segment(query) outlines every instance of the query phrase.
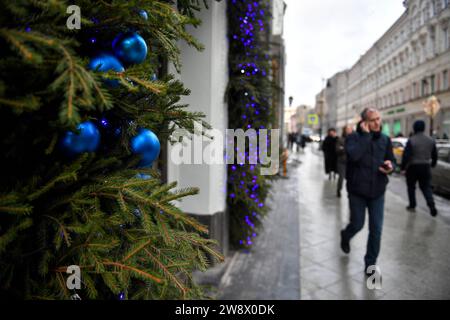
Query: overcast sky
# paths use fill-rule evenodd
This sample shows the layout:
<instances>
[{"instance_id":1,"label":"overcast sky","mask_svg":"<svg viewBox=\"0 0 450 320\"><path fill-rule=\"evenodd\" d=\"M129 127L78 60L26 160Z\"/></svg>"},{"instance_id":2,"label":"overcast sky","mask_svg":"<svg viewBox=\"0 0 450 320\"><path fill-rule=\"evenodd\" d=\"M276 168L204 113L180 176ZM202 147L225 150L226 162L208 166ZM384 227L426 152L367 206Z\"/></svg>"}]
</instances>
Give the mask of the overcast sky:
<instances>
[{"instance_id":1,"label":"overcast sky","mask_svg":"<svg viewBox=\"0 0 450 320\"><path fill-rule=\"evenodd\" d=\"M289 95L294 97L293 105L305 104L313 106L315 101L315 96L323 86L322 78L329 78L338 72L352 66L362 54L368 50L401 15L404 11L403 0L285 0L287 7L284 22L284 35L287 59L286 68L286 84L285 93L287 106Z\"/></svg>"}]
</instances>

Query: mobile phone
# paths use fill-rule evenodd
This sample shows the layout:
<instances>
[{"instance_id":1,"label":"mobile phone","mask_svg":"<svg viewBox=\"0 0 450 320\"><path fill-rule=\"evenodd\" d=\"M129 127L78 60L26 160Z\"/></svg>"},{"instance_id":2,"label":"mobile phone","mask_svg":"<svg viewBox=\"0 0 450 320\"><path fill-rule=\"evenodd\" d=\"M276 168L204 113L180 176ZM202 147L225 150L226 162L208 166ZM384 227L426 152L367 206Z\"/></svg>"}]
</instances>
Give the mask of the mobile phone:
<instances>
[{"instance_id":1,"label":"mobile phone","mask_svg":"<svg viewBox=\"0 0 450 320\"><path fill-rule=\"evenodd\" d=\"M383 163L381 167L386 170L386 171L391 169L391 167L387 164Z\"/></svg>"}]
</instances>

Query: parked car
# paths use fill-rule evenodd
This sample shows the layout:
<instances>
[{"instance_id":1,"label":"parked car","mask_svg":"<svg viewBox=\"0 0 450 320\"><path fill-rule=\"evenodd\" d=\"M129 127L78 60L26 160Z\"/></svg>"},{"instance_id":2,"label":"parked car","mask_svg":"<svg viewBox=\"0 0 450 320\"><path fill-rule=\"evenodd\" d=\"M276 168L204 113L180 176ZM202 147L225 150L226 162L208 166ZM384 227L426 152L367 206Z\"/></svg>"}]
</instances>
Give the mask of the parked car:
<instances>
[{"instance_id":1,"label":"parked car","mask_svg":"<svg viewBox=\"0 0 450 320\"><path fill-rule=\"evenodd\" d=\"M438 144L437 148L438 154L438 161L436 167L432 169L432 182L433 190L437 193L439 193L447 197L450 197L450 144Z\"/></svg>"},{"instance_id":2,"label":"parked car","mask_svg":"<svg viewBox=\"0 0 450 320\"><path fill-rule=\"evenodd\" d=\"M392 143L393 151L397 165L397 170L399 170L399 167L401 164L403 153L407 143L408 139L403 137L399 137L397 138L393 138L391 139Z\"/></svg>"}]
</instances>

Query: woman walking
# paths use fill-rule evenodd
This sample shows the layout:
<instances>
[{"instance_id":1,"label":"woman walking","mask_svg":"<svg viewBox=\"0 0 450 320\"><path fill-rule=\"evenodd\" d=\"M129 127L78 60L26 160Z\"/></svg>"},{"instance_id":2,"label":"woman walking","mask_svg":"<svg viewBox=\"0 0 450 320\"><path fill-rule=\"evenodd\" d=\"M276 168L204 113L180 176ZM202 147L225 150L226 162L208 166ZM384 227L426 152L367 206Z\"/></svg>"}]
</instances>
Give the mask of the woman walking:
<instances>
[{"instance_id":1,"label":"woman walking","mask_svg":"<svg viewBox=\"0 0 450 320\"><path fill-rule=\"evenodd\" d=\"M337 197L341 198L341 192L343 184L344 179L346 174L346 156L345 143L346 137L354 131L350 125L345 125L342 130L342 135L338 139L336 143L337 165L337 169L339 177L338 176L337 191Z\"/></svg>"},{"instance_id":2,"label":"woman walking","mask_svg":"<svg viewBox=\"0 0 450 320\"><path fill-rule=\"evenodd\" d=\"M334 128L328 129L328 135L324 140L322 146L322 151L324 152L325 168L325 173L329 175L329 180L333 177L333 181L337 170L337 165L336 144L337 140L336 131Z\"/></svg>"}]
</instances>

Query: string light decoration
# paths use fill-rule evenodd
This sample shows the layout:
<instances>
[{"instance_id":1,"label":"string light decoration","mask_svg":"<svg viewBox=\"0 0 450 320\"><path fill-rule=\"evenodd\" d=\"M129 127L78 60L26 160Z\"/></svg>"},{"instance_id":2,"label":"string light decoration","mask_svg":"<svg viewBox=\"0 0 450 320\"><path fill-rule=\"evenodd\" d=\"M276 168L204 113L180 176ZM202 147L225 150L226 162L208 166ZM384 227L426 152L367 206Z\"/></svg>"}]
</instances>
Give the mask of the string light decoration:
<instances>
[{"instance_id":1,"label":"string light decoration","mask_svg":"<svg viewBox=\"0 0 450 320\"><path fill-rule=\"evenodd\" d=\"M229 106L229 128L255 129L257 136L255 141L259 141L259 129L270 129L273 119L273 115L270 105L272 97L273 87L269 72L270 68L269 43L271 17L269 7L269 2L264 0L231 0L228 7L229 68L228 102ZM245 163L236 163L228 167L228 192L227 203L230 210L230 232L231 244L235 247L248 248L252 245L262 221L268 210L265 201L269 192L270 176L260 175L260 164L249 164L249 151L252 147L259 151L258 146L254 146L250 143L246 146L246 150L240 150L236 147L234 155L245 157Z\"/></svg>"}]
</instances>

